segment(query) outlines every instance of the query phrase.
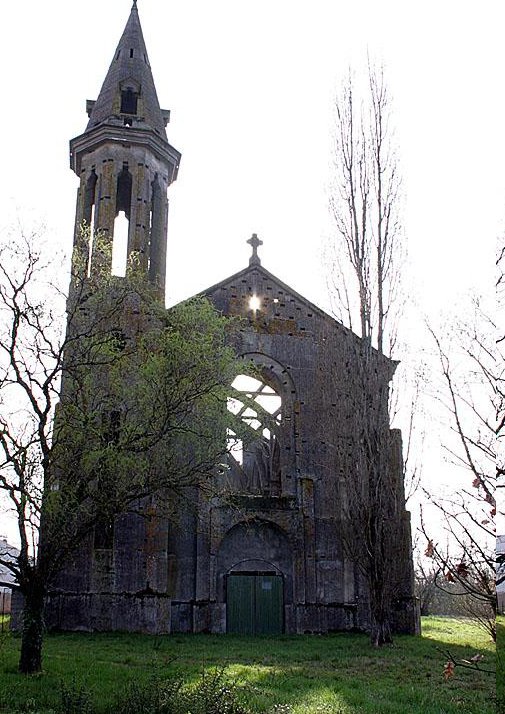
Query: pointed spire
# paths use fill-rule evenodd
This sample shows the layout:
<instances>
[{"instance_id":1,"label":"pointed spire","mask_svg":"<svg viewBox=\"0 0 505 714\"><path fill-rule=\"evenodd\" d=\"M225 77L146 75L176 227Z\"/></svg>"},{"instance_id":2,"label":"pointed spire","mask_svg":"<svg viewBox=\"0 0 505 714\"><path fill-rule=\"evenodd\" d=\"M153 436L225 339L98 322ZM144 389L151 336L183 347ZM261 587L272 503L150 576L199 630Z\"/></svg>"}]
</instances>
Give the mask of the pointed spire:
<instances>
[{"instance_id":1,"label":"pointed spire","mask_svg":"<svg viewBox=\"0 0 505 714\"><path fill-rule=\"evenodd\" d=\"M161 110L152 74L138 13L137 0L134 0L129 17L97 100L88 104L89 121L86 132L99 125L106 123L116 124L125 120L124 113L133 115L131 123L139 128L152 129L163 138L166 138L165 126L168 120L168 112ZM129 111L124 112L123 94L130 89L129 102L126 107Z\"/></svg>"}]
</instances>

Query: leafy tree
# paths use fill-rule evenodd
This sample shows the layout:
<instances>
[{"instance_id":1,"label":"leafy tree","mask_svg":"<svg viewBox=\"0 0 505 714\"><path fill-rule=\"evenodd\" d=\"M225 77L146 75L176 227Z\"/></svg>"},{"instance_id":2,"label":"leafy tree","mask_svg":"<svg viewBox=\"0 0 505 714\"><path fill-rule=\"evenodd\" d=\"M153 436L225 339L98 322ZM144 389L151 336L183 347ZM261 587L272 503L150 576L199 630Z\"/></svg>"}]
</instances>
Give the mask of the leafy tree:
<instances>
[{"instance_id":1,"label":"leafy tree","mask_svg":"<svg viewBox=\"0 0 505 714\"><path fill-rule=\"evenodd\" d=\"M27 673L40 671L42 664L43 608L45 595L66 560L95 526L110 523L116 514L140 508L149 496L168 509L175 498L197 488L211 494L216 468L226 449L226 430L233 416L226 410L226 398L234 376L244 370L229 347L231 322L218 314L205 299L194 299L166 311L155 294L131 265L126 278L116 278L96 268L90 276L79 246L73 258L66 318L62 309L64 296L46 280L50 269L32 240L19 240L2 247L0 260L0 489L14 514L19 531L20 554L13 560L0 555L0 564L13 573L24 602L20 671Z\"/></svg>"}]
</instances>

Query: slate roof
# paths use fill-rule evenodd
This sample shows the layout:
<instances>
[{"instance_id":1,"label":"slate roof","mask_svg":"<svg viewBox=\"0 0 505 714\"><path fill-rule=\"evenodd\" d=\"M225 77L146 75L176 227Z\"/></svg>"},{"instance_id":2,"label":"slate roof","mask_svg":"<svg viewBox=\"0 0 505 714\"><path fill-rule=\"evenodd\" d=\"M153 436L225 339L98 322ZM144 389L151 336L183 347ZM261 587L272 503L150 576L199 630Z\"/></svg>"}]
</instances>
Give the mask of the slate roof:
<instances>
[{"instance_id":1,"label":"slate roof","mask_svg":"<svg viewBox=\"0 0 505 714\"><path fill-rule=\"evenodd\" d=\"M124 81L129 79L139 83L143 104L143 110L142 117L145 127L153 129L161 137L166 139L165 121L164 117L166 113L161 110L156 90L143 35L136 3L134 3L128 20L116 50L99 95L91 111L86 132L114 117L113 103L118 93L118 87Z\"/></svg>"},{"instance_id":2,"label":"slate roof","mask_svg":"<svg viewBox=\"0 0 505 714\"><path fill-rule=\"evenodd\" d=\"M19 550L13 546L9 545L6 538L4 536L0 536L0 555L7 559L14 559L19 554ZM4 566L0 565L0 581L7 582L14 582L14 578L11 572ZM0 591L5 590L4 586L0 586Z\"/></svg>"}]
</instances>

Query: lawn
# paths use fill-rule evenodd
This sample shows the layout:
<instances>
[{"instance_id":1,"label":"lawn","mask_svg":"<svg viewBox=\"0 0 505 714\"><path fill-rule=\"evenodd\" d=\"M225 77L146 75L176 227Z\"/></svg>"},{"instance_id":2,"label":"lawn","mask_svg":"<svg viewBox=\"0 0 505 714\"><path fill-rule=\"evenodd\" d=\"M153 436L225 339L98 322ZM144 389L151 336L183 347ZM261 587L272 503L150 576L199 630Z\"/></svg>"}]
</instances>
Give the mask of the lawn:
<instances>
[{"instance_id":1,"label":"lawn","mask_svg":"<svg viewBox=\"0 0 505 714\"><path fill-rule=\"evenodd\" d=\"M237 683L242 701L255 712L278 712L293 714L449 714L457 712L487 714L496 711L494 675L457 667L453 677L444 682L443 671L447 657L441 651L449 650L457 659L470 657L479 651L485 655L483 665L494 668L494 647L485 634L466 621L444 618L424 618L422 637L397 636L393 646L377 650L371 649L364 634L337 634L325 636L303 636L261 637L198 635L176 635L160 637L122 634L60 634L47 636L45 642L44 675L24 679L16 672L20 640L7 634L0 642L0 712L35 712L43 714L58 710L62 682L89 690L97 711L107 711L114 699L114 693L126 687L129 681L145 682L177 674L192 682L199 677L203 668L225 667L225 676Z\"/></svg>"},{"instance_id":2,"label":"lawn","mask_svg":"<svg viewBox=\"0 0 505 714\"><path fill-rule=\"evenodd\" d=\"M500 714L505 714L505 616L499 616L497 619L497 650L498 654L497 661L497 675L496 679L497 691L497 703L498 701L497 711Z\"/></svg>"}]
</instances>

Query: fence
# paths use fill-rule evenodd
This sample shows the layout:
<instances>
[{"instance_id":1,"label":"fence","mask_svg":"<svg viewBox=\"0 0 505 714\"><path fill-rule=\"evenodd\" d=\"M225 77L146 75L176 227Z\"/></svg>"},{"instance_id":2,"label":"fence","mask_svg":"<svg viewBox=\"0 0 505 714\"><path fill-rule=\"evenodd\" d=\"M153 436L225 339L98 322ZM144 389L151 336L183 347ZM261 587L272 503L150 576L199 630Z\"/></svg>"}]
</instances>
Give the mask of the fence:
<instances>
[{"instance_id":1,"label":"fence","mask_svg":"<svg viewBox=\"0 0 505 714\"><path fill-rule=\"evenodd\" d=\"M4 631L9 627L6 616L11 614L11 590L4 589L0 589L0 631Z\"/></svg>"},{"instance_id":2,"label":"fence","mask_svg":"<svg viewBox=\"0 0 505 714\"><path fill-rule=\"evenodd\" d=\"M501 614L505 614L505 591L501 590L497 591L498 613Z\"/></svg>"}]
</instances>

